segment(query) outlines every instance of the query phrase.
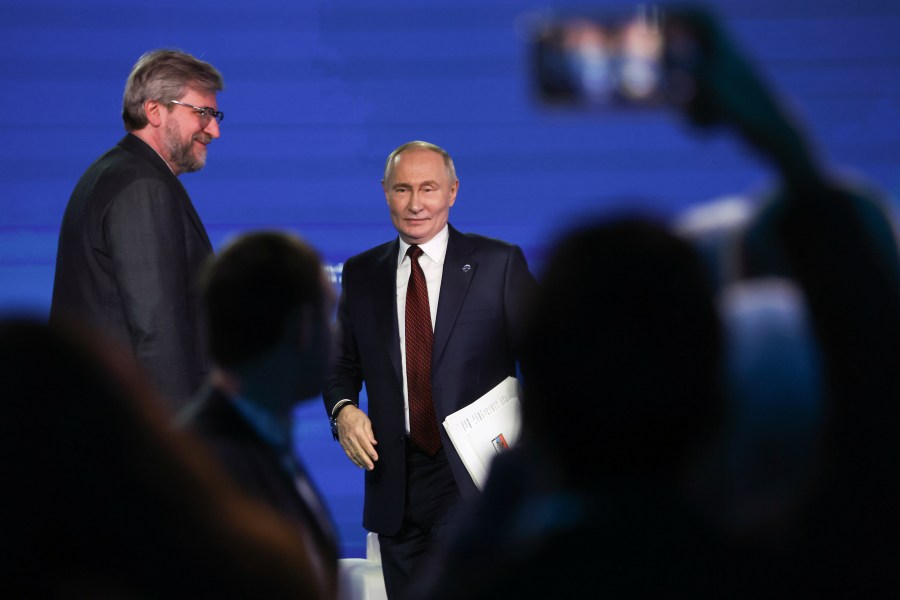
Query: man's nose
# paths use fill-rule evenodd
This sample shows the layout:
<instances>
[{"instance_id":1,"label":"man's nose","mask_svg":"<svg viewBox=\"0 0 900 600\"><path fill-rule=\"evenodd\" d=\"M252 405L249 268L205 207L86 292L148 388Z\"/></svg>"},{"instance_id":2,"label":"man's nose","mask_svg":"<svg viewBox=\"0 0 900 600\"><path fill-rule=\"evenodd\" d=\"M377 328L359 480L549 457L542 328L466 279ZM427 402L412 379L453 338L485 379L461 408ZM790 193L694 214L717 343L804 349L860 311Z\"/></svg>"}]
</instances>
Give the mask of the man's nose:
<instances>
[{"instance_id":1,"label":"man's nose","mask_svg":"<svg viewBox=\"0 0 900 600\"><path fill-rule=\"evenodd\" d=\"M207 124L204 128L203 131L208 134L213 138L219 138L220 134L219 123L215 118L211 118Z\"/></svg>"}]
</instances>

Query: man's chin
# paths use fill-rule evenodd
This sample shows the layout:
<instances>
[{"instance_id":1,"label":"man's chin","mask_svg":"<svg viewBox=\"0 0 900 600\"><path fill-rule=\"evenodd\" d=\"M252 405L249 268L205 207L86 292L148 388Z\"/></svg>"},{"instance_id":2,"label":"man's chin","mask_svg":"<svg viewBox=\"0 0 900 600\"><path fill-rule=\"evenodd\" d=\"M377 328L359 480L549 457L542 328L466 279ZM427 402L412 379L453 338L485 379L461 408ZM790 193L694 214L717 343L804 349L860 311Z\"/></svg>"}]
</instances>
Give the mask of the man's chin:
<instances>
[{"instance_id":1,"label":"man's chin","mask_svg":"<svg viewBox=\"0 0 900 600\"><path fill-rule=\"evenodd\" d=\"M419 227L415 226L408 226L402 231L403 235L406 240L413 240L408 243L420 243L428 234L427 228L424 226Z\"/></svg>"},{"instance_id":2,"label":"man's chin","mask_svg":"<svg viewBox=\"0 0 900 600\"><path fill-rule=\"evenodd\" d=\"M181 165L182 169L182 172L186 173L199 171L201 169L205 166L206 157L204 156L202 157L194 157L194 160Z\"/></svg>"},{"instance_id":3,"label":"man's chin","mask_svg":"<svg viewBox=\"0 0 900 600\"><path fill-rule=\"evenodd\" d=\"M204 167L207 159L207 150L205 146L194 154L194 162L197 166L198 170Z\"/></svg>"}]
</instances>

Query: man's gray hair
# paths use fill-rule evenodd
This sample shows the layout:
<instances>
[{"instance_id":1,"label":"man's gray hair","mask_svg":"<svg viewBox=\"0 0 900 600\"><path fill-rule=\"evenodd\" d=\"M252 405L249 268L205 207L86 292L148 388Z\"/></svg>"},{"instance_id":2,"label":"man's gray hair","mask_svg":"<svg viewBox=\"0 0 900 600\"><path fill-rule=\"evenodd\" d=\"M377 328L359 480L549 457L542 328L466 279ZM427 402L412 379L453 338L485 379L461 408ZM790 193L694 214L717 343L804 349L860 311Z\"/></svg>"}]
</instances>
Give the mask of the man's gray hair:
<instances>
[{"instance_id":1,"label":"man's gray hair","mask_svg":"<svg viewBox=\"0 0 900 600\"><path fill-rule=\"evenodd\" d=\"M448 152L442 148L434 144L423 141L410 141L396 148L388 157L386 161L382 183L387 182L393 169L396 158L405 151L413 149L420 149L432 151L440 155L448 172L449 180L451 185L457 181L455 167L452 159Z\"/></svg>"},{"instance_id":2,"label":"man's gray hair","mask_svg":"<svg viewBox=\"0 0 900 600\"><path fill-rule=\"evenodd\" d=\"M127 79L123 100L123 120L127 131L141 130L149 123L143 105L148 100L155 100L164 103L174 100L178 100L187 93L187 87L204 93L221 92L224 88L224 82L221 74L211 65L179 50L169 49L160 49L145 53L135 64Z\"/></svg>"}]
</instances>

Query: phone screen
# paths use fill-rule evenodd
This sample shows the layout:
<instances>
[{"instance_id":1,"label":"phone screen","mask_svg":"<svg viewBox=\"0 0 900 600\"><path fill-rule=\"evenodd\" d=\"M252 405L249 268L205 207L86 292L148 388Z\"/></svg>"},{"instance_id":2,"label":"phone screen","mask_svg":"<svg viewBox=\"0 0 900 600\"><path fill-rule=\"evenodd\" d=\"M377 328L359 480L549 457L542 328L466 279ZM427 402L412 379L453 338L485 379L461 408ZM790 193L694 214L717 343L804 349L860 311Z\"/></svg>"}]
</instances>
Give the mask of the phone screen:
<instances>
[{"instance_id":1,"label":"phone screen","mask_svg":"<svg viewBox=\"0 0 900 600\"><path fill-rule=\"evenodd\" d=\"M548 103L586 107L621 107L658 105L663 99L663 37L657 12L649 16L645 10L625 18L577 16L563 19L542 21L534 30L534 64L537 88L541 99Z\"/></svg>"}]
</instances>

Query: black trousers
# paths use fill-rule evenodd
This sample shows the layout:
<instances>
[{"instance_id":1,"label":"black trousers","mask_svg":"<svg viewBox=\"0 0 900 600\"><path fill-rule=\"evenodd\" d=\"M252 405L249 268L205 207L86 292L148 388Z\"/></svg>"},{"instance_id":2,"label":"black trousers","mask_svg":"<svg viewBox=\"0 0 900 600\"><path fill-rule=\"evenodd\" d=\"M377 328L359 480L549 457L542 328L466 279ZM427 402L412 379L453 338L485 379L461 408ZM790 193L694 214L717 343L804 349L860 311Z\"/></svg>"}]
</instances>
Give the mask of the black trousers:
<instances>
[{"instance_id":1,"label":"black trousers","mask_svg":"<svg viewBox=\"0 0 900 600\"><path fill-rule=\"evenodd\" d=\"M391 536L379 535L382 565L388 598L392 600L402 599L416 576L426 565L433 550L448 537L453 528L460 505L460 495L443 448L432 458L407 440L406 506L403 523L397 534Z\"/></svg>"}]
</instances>

